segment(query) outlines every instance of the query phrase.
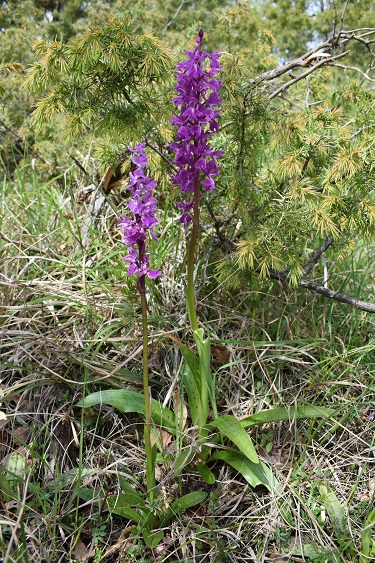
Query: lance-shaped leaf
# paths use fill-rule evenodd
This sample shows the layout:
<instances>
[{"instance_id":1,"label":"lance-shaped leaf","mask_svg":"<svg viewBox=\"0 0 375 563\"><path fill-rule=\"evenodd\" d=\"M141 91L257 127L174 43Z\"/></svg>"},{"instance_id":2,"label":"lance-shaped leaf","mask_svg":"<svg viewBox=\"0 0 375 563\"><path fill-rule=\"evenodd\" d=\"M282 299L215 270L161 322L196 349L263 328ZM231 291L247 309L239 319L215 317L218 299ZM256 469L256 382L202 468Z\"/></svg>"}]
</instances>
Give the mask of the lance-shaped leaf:
<instances>
[{"instance_id":1,"label":"lance-shaped leaf","mask_svg":"<svg viewBox=\"0 0 375 563\"><path fill-rule=\"evenodd\" d=\"M257 464L260 462L250 437L239 421L233 415L222 415L209 424L208 426L213 426L217 428L221 434L229 438L238 448L252 463Z\"/></svg>"},{"instance_id":2,"label":"lance-shaped leaf","mask_svg":"<svg viewBox=\"0 0 375 563\"><path fill-rule=\"evenodd\" d=\"M86 408L101 404L110 405L125 413L135 412L145 417L145 412L144 395L140 393L126 389L117 390L105 390L96 392L89 395L76 405L82 408ZM176 429L175 416L171 410L164 406L158 401L152 398L152 419L157 425L168 428L168 432L175 433Z\"/></svg>"},{"instance_id":3,"label":"lance-shaped leaf","mask_svg":"<svg viewBox=\"0 0 375 563\"><path fill-rule=\"evenodd\" d=\"M276 492L279 491L280 487L271 470L261 461L257 463L252 462L243 454L234 450L226 450L215 453L211 456L208 461L209 462L216 460L222 460L230 465L239 472L252 487L263 485L270 491Z\"/></svg>"},{"instance_id":4,"label":"lance-shaped leaf","mask_svg":"<svg viewBox=\"0 0 375 563\"><path fill-rule=\"evenodd\" d=\"M251 427L252 426L274 422L287 421L295 419L310 418L328 418L334 415L336 411L332 409L313 406L305 406L303 407L291 407L287 408L283 407L262 411L244 418L239 421L243 428Z\"/></svg>"},{"instance_id":5,"label":"lance-shaped leaf","mask_svg":"<svg viewBox=\"0 0 375 563\"><path fill-rule=\"evenodd\" d=\"M160 527L166 527L176 514L181 514L190 508L199 504L203 502L207 496L207 492L202 491L194 491L183 496L174 501L164 515L160 518Z\"/></svg>"},{"instance_id":6,"label":"lance-shaped leaf","mask_svg":"<svg viewBox=\"0 0 375 563\"><path fill-rule=\"evenodd\" d=\"M345 540L348 534L348 527L347 518L340 502L336 495L329 485L325 483L318 484L318 489L321 496L321 501L327 512L335 535L338 540Z\"/></svg>"}]
</instances>

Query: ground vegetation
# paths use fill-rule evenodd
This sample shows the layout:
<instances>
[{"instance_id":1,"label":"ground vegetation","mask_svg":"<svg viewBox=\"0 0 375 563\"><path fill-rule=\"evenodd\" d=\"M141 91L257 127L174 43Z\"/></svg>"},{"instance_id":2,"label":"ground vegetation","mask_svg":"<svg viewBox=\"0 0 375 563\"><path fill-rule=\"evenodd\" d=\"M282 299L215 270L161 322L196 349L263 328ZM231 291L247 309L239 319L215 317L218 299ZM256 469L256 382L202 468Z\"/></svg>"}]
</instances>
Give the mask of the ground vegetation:
<instances>
[{"instance_id":1,"label":"ground vegetation","mask_svg":"<svg viewBox=\"0 0 375 563\"><path fill-rule=\"evenodd\" d=\"M0 149L2 165L0 208L0 402L0 551L6 563L41 561L193 562L262 561L368 562L375 556L374 389L374 224L374 30L371 25L373 2L211 2L166 1L4 1L0 2ZM176 201L180 200L173 160L176 64L185 58L184 49L194 49L198 29L204 28L206 51L221 50L220 128L210 139L211 149L221 155L214 193L208 190L202 200L194 273L199 329L209 334L210 387L203 417L195 405L190 376L208 348L190 328L185 299L187 242ZM128 179L131 168L128 147L143 142L147 157L147 175L157 182L157 239L149 242L153 268L162 274L147 283L149 386L152 392L156 493L150 498L140 397L145 333L136 280L128 276L118 220L129 201Z\"/></svg>"}]
</instances>

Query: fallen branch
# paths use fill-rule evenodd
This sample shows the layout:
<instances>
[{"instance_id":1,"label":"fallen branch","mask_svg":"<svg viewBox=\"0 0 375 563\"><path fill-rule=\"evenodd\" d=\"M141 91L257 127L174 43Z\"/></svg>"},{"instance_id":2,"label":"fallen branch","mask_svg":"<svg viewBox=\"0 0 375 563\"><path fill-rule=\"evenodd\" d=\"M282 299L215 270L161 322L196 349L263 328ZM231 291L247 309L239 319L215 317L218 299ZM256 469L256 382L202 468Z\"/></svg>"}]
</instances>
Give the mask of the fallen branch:
<instances>
[{"instance_id":1,"label":"fallen branch","mask_svg":"<svg viewBox=\"0 0 375 563\"><path fill-rule=\"evenodd\" d=\"M320 284L302 278L298 282L300 286L320 294L327 298L335 300L339 302L348 304L354 308L371 313L375 313L375 304L361 300L341 292L329 289ZM269 274L270 278L283 282L283 283L288 282L289 276L289 272L285 271L278 271L270 270Z\"/></svg>"},{"instance_id":2,"label":"fallen branch","mask_svg":"<svg viewBox=\"0 0 375 563\"><path fill-rule=\"evenodd\" d=\"M348 304L353 307L358 309L364 311L371 313L375 313L375 304L368 302L360 300L356 298L340 292L332 290L327 288L322 285L303 279L301 279L299 283L301 286L318 293L328 298L344 303Z\"/></svg>"}]
</instances>

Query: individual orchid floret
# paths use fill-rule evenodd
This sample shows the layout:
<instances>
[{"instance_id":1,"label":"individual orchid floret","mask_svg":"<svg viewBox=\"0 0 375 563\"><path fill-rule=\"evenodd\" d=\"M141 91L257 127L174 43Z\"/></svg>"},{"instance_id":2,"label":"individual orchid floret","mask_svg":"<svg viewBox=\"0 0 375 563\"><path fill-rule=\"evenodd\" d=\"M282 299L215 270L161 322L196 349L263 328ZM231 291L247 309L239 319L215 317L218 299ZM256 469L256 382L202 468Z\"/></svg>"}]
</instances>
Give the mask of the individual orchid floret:
<instances>
[{"instance_id":1,"label":"individual orchid floret","mask_svg":"<svg viewBox=\"0 0 375 563\"><path fill-rule=\"evenodd\" d=\"M124 215L118 219L120 228L123 230L123 242L129 246L128 254L123 260L129 263L128 276L138 273L138 289L142 294L145 290L145 276L154 279L160 275L162 271L149 269L149 253L147 253L147 231L156 240L158 240L153 229L159 224L155 214L157 207L157 199L151 195L157 183L146 175L143 168L148 166L147 155L144 151L146 144L142 142L133 149L129 148L131 155L131 168L128 187L131 193L132 197L128 204L128 208L132 213L132 217Z\"/></svg>"},{"instance_id":2,"label":"individual orchid floret","mask_svg":"<svg viewBox=\"0 0 375 563\"><path fill-rule=\"evenodd\" d=\"M214 76L220 71L221 67L219 60L220 52L216 51L210 54L202 50L203 32L200 28L196 41L197 45L194 51L185 51L189 59L177 65L177 85L175 89L178 94L173 100L174 105L180 109L170 121L178 127L177 141L170 144L170 148L176 153L174 163L178 169L177 173L173 176L173 182L179 185L181 190L188 194L196 193L198 185L208 192L212 192L215 187L214 179L218 174L217 159L222 155L222 151L213 151L208 142L212 134L217 132L219 128L218 124L220 100L218 92L222 85ZM186 226L192 219L189 212L193 204L186 197L184 203L178 204L183 212L180 219L186 230Z\"/></svg>"}]
</instances>

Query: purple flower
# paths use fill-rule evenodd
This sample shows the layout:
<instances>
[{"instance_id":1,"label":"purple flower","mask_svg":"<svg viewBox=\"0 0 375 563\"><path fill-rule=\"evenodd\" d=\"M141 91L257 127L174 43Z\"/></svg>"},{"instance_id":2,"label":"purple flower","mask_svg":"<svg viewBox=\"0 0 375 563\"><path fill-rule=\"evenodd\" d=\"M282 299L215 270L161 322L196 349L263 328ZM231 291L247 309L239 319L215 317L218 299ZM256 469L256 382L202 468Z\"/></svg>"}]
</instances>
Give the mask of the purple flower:
<instances>
[{"instance_id":1,"label":"purple flower","mask_svg":"<svg viewBox=\"0 0 375 563\"><path fill-rule=\"evenodd\" d=\"M174 163L179 170L172 178L174 183L179 185L181 190L187 194L194 193L194 189L197 185L202 186L205 191L212 192L215 186L214 180L219 171L216 160L222 155L222 151L213 151L208 143L212 133L217 132L219 128L218 124L220 100L218 92L222 85L219 81L213 78L221 69L218 59L220 55L219 50L210 54L202 50L203 32L200 28L196 41L197 45L194 51L185 51L189 59L177 65L177 85L175 89L178 94L173 100L175 106L179 108L179 112L170 120L172 124L178 126L177 141L170 144L170 148L176 153ZM177 204L183 211L180 220L186 231L186 226L192 219L189 212L194 203L185 198L184 203Z\"/></svg>"},{"instance_id":2,"label":"purple flower","mask_svg":"<svg viewBox=\"0 0 375 563\"><path fill-rule=\"evenodd\" d=\"M130 159L132 164L129 176L129 182L128 187L133 198L128 202L128 207L134 216L130 217L124 215L118 219L120 228L124 231L123 242L129 246L128 253L124 260L129 263L128 276L138 273L138 288L140 292L144 292L144 283L146 275L153 280L162 273L158 270L151 270L149 267L149 255L146 251L147 247L147 231L149 231L152 237L157 240L154 230L158 223L155 213L157 206L157 202L156 198L151 196L153 188L158 184L146 175L143 169L148 163L146 154L144 151L146 144L142 142L133 149L129 148L131 155Z\"/></svg>"}]
</instances>

